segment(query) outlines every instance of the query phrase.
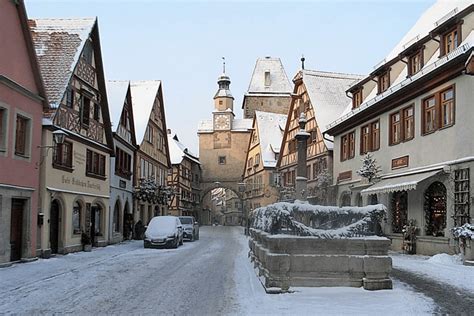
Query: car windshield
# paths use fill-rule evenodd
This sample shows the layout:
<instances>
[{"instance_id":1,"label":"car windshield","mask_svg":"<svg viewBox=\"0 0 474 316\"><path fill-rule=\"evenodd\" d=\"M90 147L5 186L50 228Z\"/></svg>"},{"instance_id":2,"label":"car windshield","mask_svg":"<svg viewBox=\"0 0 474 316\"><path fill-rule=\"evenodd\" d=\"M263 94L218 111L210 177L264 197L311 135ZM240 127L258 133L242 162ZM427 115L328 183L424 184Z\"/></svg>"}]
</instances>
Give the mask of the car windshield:
<instances>
[{"instance_id":1,"label":"car windshield","mask_svg":"<svg viewBox=\"0 0 474 316\"><path fill-rule=\"evenodd\" d=\"M182 224L193 224L193 221L191 217L180 217L180 220Z\"/></svg>"}]
</instances>

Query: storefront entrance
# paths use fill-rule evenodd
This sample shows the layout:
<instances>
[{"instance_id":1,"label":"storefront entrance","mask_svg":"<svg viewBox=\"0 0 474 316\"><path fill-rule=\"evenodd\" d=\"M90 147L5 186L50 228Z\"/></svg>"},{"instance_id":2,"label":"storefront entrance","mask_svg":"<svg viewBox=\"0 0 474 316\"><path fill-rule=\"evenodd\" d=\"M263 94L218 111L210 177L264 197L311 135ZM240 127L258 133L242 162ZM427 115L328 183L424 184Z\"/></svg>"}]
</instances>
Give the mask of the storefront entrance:
<instances>
[{"instance_id":1,"label":"storefront entrance","mask_svg":"<svg viewBox=\"0 0 474 316\"><path fill-rule=\"evenodd\" d=\"M10 238L10 248L11 246L10 259L12 261L18 261L21 259L22 253L23 217L25 202L25 200L17 199L12 199L11 217Z\"/></svg>"},{"instance_id":2,"label":"storefront entrance","mask_svg":"<svg viewBox=\"0 0 474 316\"><path fill-rule=\"evenodd\" d=\"M51 205L50 216L50 243L51 253L54 254L58 253L59 245L59 222L60 206L58 201L54 200Z\"/></svg>"}]
</instances>

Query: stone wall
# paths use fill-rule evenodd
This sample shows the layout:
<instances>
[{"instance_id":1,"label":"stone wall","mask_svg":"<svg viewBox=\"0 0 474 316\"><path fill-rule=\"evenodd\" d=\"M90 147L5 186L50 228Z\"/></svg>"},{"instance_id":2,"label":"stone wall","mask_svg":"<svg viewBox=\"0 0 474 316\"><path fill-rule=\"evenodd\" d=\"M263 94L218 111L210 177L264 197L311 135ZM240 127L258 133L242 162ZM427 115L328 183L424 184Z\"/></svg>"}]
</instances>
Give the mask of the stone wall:
<instances>
[{"instance_id":1,"label":"stone wall","mask_svg":"<svg viewBox=\"0 0 474 316\"><path fill-rule=\"evenodd\" d=\"M288 114L289 108L290 108L291 98L289 95L275 96L251 96L245 96L243 110L244 108L244 118L253 118L256 110L260 111L267 112L282 114Z\"/></svg>"},{"instance_id":2,"label":"stone wall","mask_svg":"<svg viewBox=\"0 0 474 316\"><path fill-rule=\"evenodd\" d=\"M361 287L368 290L392 289L392 282L389 276L392 266L392 260L387 254L390 244L390 240L379 237L332 239L327 239L289 235L273 235L251 228L250 233L249 245L250 249L249 255L266 289L279 288L284 291L292 287L331 287L338 286Z\"/></svg>"}]
</instances>

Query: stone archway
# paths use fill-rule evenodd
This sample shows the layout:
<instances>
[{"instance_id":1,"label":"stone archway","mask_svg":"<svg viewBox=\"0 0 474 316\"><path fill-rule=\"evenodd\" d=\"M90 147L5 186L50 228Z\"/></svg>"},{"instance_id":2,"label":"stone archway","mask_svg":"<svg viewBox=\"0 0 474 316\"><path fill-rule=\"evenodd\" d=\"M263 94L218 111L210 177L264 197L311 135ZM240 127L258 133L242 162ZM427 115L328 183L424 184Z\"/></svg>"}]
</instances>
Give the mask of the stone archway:
<instances>
[{"instance_id":1,"label":"stone archway","mask_svg":"<svg viewBox=\"0 0 474 316\"><path fill-rule=\"evenodd\" d=\"M236 183L224 183L215 181L217 182L201 185L202 189L200 198L200 202L202 207L199 216L199 221L205 225L215 224L228 225L241 225L245 217L245 213L243 209L243 194L239 189L239 183L235 182ZM227 198L225 203L217 204L212 195L215 194L219 195L219 190L220 188Z\"/></svg>"}]
</instances>

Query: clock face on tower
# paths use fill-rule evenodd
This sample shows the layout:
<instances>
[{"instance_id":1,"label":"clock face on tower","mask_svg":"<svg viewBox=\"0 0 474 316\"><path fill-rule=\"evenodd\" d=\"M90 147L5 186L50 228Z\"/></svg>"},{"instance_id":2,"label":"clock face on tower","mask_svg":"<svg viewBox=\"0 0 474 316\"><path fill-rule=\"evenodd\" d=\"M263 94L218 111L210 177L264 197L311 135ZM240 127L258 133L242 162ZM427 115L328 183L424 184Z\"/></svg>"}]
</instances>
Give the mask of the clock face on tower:
<instances>
[{"instance_id":1,"label":"clock face on tower","mask_svg":"<svg viewBox=\"0 0 474 316\"><path fill-rule=\"evenodd\" d=\"M228 115L215 115L214 118L214 129L219 130L223 130L230 129L230 119Z\"/></svg>"}]
</instances>

